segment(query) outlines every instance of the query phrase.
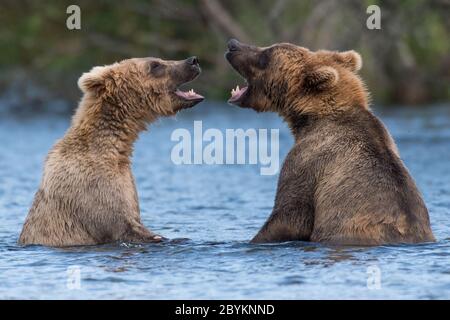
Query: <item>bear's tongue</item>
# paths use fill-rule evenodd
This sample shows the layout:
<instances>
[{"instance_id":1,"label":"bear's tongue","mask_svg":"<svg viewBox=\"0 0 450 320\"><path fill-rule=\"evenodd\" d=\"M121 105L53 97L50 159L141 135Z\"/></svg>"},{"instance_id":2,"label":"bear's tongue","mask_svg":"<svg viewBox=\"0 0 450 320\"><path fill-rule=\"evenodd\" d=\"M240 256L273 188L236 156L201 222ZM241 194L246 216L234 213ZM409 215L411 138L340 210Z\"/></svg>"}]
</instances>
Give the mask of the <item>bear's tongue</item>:
<instances>
[{"instance_id":1,"label":"bear's tongue","mask_svg":"<svg viewBox=\"0 0 450 320\"><path fill-rule=\"evenodd\" d=\"M242 88L238 87L240 86L238 84L236 88L231 90L231 99L230 97L229 101L232 102L239 100L246 91L248 87L246 86Z\"/></svg>"},{"instance_id":2,"label":"bear's tongue","mask_svg":"<svg viewBox=\"0 0 450 320\"><path fill-rule=\"evenodd\" d=\"M186 92L177 89L175 93L178 96L184 99L189 100L204 99L204 97L198 94L192 89Z\"/></svg>"}]
</instances>

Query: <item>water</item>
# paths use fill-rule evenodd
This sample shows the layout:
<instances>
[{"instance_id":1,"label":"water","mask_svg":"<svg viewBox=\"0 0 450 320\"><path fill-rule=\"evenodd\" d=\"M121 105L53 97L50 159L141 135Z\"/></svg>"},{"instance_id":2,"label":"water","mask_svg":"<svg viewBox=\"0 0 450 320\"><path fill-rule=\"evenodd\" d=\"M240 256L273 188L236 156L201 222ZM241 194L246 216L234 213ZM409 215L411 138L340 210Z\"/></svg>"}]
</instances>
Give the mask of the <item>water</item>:
<instances>
[{"instance_id":1,"label":"water","mask_svg":"<svg viewBox=\"0 0 450 320\"><path fill-rule=\"evenodd\" d=\"M193 128L193 120L203 120L203 128L280 128L280 149L282 160L293 142L285 124L273 114L260 114L232 107L204 103L171 119L164 119L153 125L137 141L133 167L139 193L144 225L173 240L163 244L133 245L112 245L59 249L36 246L22 248L15 243L40 180L43 160L54 141L61 136L69 125L69 118L44 116L18 119L4 114L0 120L0 298L105 299L109 298L128 299L140 298L155 299L334 299L366 298L409 299L450 299L450 106L417 110L377 111L396 139L403 158L423 193L428 206L437 243L430 244L370 247L336 247L300 242L263 245L252 245L248 243L270 214L275 193L277 176L261 176L256 165L174 166L170 159L170 152L175 143L169 140L174 128ZM74 288L68 277L68 267L80 266L80 289ZM380 272L380 290L371 279L371 271Z\"/></svg>"}]
</instances>

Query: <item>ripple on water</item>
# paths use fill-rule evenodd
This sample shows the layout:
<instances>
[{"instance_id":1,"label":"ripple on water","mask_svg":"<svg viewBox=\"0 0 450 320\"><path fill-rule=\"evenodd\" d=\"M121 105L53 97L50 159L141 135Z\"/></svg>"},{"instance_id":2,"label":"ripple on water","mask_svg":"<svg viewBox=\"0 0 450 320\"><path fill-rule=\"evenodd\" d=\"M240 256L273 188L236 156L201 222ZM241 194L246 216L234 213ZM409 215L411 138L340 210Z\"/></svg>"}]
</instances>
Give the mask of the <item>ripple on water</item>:
<instances>
[{"instance_id":1,"label":"ripple on water","mask_svg":"<svg viewBox=\"0 0 450 320\"><path fill-rule=\"evenodd\" d=\"M65 131L70 119L45 117L23 121L1 118L0 124L0 178L0 298L89 298L93 299L124 298L222 299L367 298L415 299L450 298L450 163L442 159L450 159L450 114L444 109L410 110L406 109L379 113L397 141L402 156L422 191L428 205L437 242L429 244L370 247L337 247L305 242L293 242L274 244L249 244L248 240L254 236L271 211L276 188L277 176L259 176L259 168L252 166L172 166L170 154L173 143L169 137L175 128L192 128L192 121L202 119L204 128L280 128L280 145L281 157L285 156L293 141L285 125L276 116L214 105L179 115L176 121L165 119L142 135L136 146L133 168L141 201L142 218L145 225L173 240L157 244L116 244L100 246L64 248L24 247L16 246L17 238L41 176L42 163L49 148ZM73 291L67 287L68 268L76 266L80 269L81 288ZM369 290L367 282L373 270L380 270L381 290Z\"/></svg>"}]
</instances>

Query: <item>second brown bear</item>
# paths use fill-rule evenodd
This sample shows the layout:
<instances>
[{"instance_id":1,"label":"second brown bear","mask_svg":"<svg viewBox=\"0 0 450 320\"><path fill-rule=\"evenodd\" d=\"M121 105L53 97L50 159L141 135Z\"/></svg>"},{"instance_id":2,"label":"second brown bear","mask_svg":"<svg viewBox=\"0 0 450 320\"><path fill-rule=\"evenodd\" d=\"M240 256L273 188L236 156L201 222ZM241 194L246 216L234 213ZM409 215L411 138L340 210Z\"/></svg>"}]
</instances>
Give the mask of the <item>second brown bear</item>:
<instances>
[{"instance_id":1,"label":"second brown bear","mask_svg":"<svg viewBox=\"0 0 450 320\"><path fill-rule=\"evenodd\" d=\"M305 48L289 44L278 44L264 48L243 44L231 39L226 57L230 63L247 81L247 86L233 91L229 102L242 107L249 107L259 112L270 111L279 113L288 124L295 138L295 144L285 161L280 174L274 208L268 220L252 241L257 243L301 240L350 245L373 245L399 243L413 243L434 241L427 209L420 193L402 161L392 138L382 123L368 108L368 94L364 85L357 73L362 64L360 55L353 51L341 52L321 51L313 52Z\"/></svg>"},{"instance_id":2,"label":"second brown bear","mask_svg":"<svg viewBox=\"0 0 450 320\"><path fill-rule=\"evenodd\" d=\"M22 245L36 244L50 246L58 246L93 245L114 242L148 242L161 241L162 237L147 229L141 221L139 203L134 178L131 171L131 158L134 142L147 125L160 117L174 115L180 110L192 107L202 101L203 97L193 92L182 92L178 87L195 79L201 72L196 56L182 61L167 61L155 58L141 58L129 59L112 65L94 68L80 78L78 84L84 95L73 118L71 126L62 139L57 142L47 156L42 181L25 222L19 240Z\"/></svg>"}]
</instances>

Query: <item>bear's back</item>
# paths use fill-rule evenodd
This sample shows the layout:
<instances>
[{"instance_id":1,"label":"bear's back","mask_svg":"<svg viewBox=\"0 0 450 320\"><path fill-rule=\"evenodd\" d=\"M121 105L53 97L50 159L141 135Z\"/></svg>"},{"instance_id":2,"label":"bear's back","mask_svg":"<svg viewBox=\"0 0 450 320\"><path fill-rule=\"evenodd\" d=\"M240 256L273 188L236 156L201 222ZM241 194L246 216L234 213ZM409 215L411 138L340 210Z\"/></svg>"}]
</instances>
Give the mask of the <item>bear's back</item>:
<instances>
[{"instance_id":1,"label":"bear's back","mask_svg":"<svg viewBox=\"0 0 450 320\"><path fill-rule=\"evenodd\" d=\"M314 210L314 228L311 239L315 241L356 244L367 244L433 241L427 210L422 197L408 171L401 160L393 140L384 126L369 110L358 108L329 118L317 119L306 125L295 147L300 152L293 152L286 161L301 167L314 177L313 193L311 199Z\"/></svg>"},{"instance_id":2,"label":"bear's back","mask_svg":"<svg viewBox=\"0 0 450 320\"><path fill-rule=\"evenodd\" d=\"M39 189L36 194L19 239L19 244L38 244L54 246L85 245L114 241L114 235L120 235L124 230L127 218L139 221L139 208L135 186L131 172L128 167L115 168L109 164L102 162L100 156L91 153L84 145L74 143L73 138L66 135L62 140L58 141L49 153L45 162L44 172Z\"/></svg>"}]
</instances>

